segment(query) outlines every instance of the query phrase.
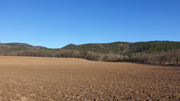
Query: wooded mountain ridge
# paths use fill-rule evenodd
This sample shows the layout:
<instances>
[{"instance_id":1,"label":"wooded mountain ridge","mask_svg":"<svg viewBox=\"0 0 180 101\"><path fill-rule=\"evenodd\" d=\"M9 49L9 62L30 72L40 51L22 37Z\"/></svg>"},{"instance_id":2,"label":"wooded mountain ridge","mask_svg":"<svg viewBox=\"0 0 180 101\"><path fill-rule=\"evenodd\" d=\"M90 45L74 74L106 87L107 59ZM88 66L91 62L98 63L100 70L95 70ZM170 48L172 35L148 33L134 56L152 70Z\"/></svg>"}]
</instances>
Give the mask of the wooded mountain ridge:
<instances>
[{"instance_id":1,"label":"wooded mountain ridge","mask_svg":"<svg viewBox=\"0 0 180 101\"><path fill-rule=\"evenodd\" d=\"M87 51L92 51L96 53L107 53L105 54L110 53L121 54L122 56L122 54L126 55L129 54L142 52L149 53L159 52L164 51L166 52L171 49L179 49L180 47L180 42L166 41L151 41L147 42L137 42L133 43L127 42L116 42L112 43L98 44L86 44L78 45L70 44L62 48L62 49L69 50Z\"/></svg>"},{"instance_id":2,"label":"wooded mountain ridge","mask_svg":"<svg viewBox=\"0 0 180 101\"><path fill-rule=\"evenodd\" d=\"M40 46L34 46L26 44L20 43L5 43L7 44L0 43L0 55L7 56L23 56L44 57L65 58L81 58L94 61L118 62L131 62L146 63L151 64L172 65L179 65L180 67L180 42L166 41L150 41L148 42L138 42L134 43L124 42L119 42L100 44L86 44L78 45L70 44L62 48L54 49L44 47Z\"/></svg>"},{"instance_id":3,"label":"wooded mountain ridge","mask_svg":"<svg viewBox=\"0 0 180 101\"><path fill-rule=\"evenodd\" d=\"M28 50L34 50L46 48L46 47L39 46L35 46L23 43L0 43L0 50L9 51L15 51Z\"/></svg>"},{"instance_id":4,"label":"wooded mountain ridge","mask_svg":"<svg viewBox=\"0 0 180 101\"><path fill-rule=\"evenodd\" d=\"M136 53L153 53L165 51L166 53L168 50L175 49L180 49L180 42L168 41L150 41L148 42L137 42L133 43L127 42L122 42L104 43L93 43L78 45L70 44L64 47L55 49L48 48L41 46L35 46L23 43L0 43L0 50L3 51L15 51L32 50L55 50L59 49L66 50L73 50L87 52L85 51L90 51L92 52L106 54L111 53L115 54L126 55Z\"/></svg>"}]
</instances>

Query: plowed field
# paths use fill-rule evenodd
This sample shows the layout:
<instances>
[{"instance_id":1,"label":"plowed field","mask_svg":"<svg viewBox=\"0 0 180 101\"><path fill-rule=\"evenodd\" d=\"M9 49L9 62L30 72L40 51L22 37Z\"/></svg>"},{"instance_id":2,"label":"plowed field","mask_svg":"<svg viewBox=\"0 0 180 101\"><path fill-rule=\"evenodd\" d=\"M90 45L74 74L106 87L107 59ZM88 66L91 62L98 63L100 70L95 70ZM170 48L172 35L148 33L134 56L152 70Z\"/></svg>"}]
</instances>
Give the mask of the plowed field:
<instances>
[{"instance_id":1,"label":"plowed field","mask_svg":"<svg viewBox=\"0 0 180 101\"><path fill-rule=\"evenodd\" d=\"M150 65L146 65L131 63L123 62L125 63L119 62L118 63L104 62L90 61L82 59L68 58L50 58L28 57L20 57L4 56L0 56L0 101L68 101L86 100L89 101L110 100L114 101L119 100L172 100L176 101L180 100L180 67L166 67Z\"/></svg>"}]
</instances>

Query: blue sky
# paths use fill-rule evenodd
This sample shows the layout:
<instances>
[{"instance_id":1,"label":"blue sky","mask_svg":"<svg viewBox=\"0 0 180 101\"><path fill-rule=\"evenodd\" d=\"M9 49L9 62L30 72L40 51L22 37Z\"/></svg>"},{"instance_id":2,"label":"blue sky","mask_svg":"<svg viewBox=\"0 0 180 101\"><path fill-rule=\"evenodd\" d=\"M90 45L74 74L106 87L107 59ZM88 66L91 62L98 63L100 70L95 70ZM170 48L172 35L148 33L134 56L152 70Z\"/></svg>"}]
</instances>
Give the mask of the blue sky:
<instances>
[{"instance_id":1,"label":"blue sky","mask_svg":"<svg viewBox=\"0 0 180 101\"><path fill-rule=\"evenodd\" d=\"M75 44L94 43L106 43L120 41L132 42L147 41L159 40L180 41L180 0L0 0L0 42L3 43L17 42L22 43L27 43L33 45L39 45L44 46L50 48L60 48L71 43Z\"/></svg>"}]
</instances>

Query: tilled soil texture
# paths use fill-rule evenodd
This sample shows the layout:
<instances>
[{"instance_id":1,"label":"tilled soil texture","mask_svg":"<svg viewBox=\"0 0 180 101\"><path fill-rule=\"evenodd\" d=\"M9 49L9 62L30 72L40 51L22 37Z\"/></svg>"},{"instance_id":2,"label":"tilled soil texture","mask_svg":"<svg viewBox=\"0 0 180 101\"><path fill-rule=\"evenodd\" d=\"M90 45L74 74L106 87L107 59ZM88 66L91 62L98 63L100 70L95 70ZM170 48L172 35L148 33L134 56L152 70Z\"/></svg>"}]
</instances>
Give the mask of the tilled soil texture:
<instances>
[{"instance_id":1,"label":"tilled soil texture","mask_svg":"<svg viewBox=\"0 0 180 101\"><path fill-rule=\"evenodd\" d=\"M166 67L150 65L146 65L131 63L123 62L125 63L119 62L118 63L104 62L90 61L82 59L68 58L50 58L28 57L20 57L4 56L0 56L0 101L78 101L82 100L93 101L101 101L132 100L172 100L176 101L180 100L180 67Z\"/></svg>"}]
</instances>

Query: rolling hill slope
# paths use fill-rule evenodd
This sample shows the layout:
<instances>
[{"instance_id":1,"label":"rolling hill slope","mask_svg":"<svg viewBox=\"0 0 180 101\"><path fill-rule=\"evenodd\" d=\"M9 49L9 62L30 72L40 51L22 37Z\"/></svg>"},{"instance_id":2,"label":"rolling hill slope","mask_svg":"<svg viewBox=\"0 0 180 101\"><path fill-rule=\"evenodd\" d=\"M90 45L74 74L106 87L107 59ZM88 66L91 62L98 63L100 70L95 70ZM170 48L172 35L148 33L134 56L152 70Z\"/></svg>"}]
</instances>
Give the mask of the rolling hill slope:
<instances>
[{"instance_id":1,"label":"rolling hill slope","mask_svg":"<svg viewBox=\"0 0 180 101\"><path fill-rule=\"evenodd\" d=\"M180 42L164 41L150 41L148 42L138 42L134 43L124 42L118 42L102 44L86 44L78 45L70 44L62 48L62 49L69 50L87 51L92 51L98 53L111 53L124 54L128 54L142 52L151 53L163 51L167 51L171 49L179 49L180 47Z\"/></svg>"},{"instance_id":2,"label":"rolling hill slope","mask_svg":"<svg viewBox=\"0 0 180 101\"><path fill-rule=\"evenodd\" d=\"M82 58L95 61L117 62L125 62L123 61L130 62L146 63L150 64L179 65L180 55L180 42L164 41L150 41L148 42L138 42L134 43L124 42L118 42L101 44L95 43L78 45L70 44L60 49L55 49L47 48L40 46L34 46L22 43L0 43L0 55L5 56L25 56L44 57L65 58Z\"/></svg>"},{"instance_id":3,"label":"rolling hill slope","mask_svg":"<svg viewBox=\"0 0 180 101\"><path fill-rule=\"evenodd\" d=\"M35 46L23 43L0 43L0 50L11 51L16 51L27 50L31 50L42 49L46 47L39 46Z\"/></svg>"},{"instance_id":4,"label":"rolling hill slope","mask_svg":"<svg viewBox=\"0 0 180 101\"><path fill-rule=\"evenodd\" d=\"M127 42L122 42L104 43L94 43L78 45L70 44L66 46L61 48L61 49L66 50L73 50L85 52L90 51L97 53L107 54L110 53L126 55L134 53L143 53L141 52L149 53L153 53L158 52L167 51L171 49L180 49L180 42L166 41L150 41L148 42L137 42L133 43ZM58 49L52 49L40 46L35 46L23 43L0 43L0 50L3 51L20 51L33 50L37 50L41 49L46 50L60 50Z\"/></svg>"}]
</instances>

